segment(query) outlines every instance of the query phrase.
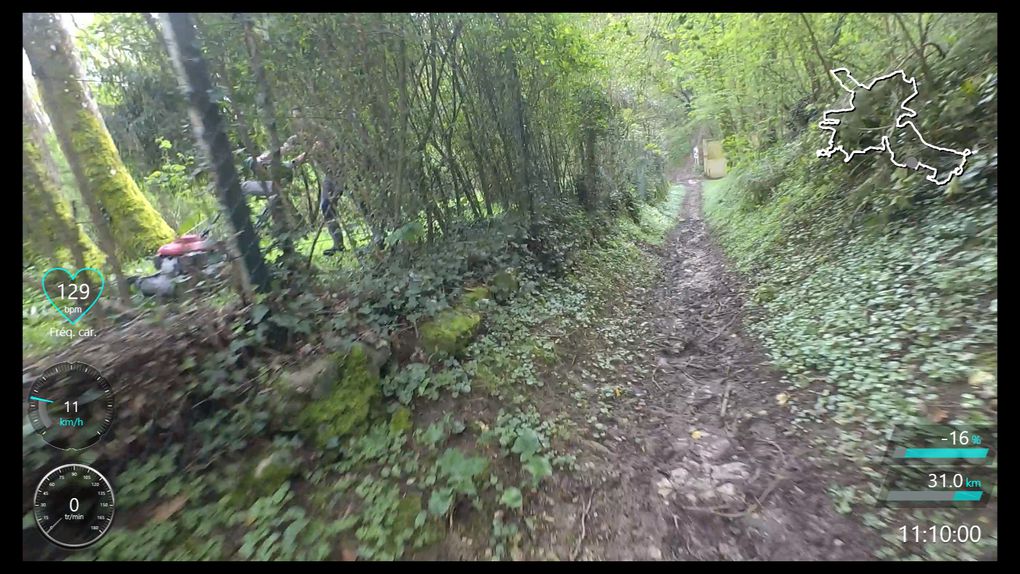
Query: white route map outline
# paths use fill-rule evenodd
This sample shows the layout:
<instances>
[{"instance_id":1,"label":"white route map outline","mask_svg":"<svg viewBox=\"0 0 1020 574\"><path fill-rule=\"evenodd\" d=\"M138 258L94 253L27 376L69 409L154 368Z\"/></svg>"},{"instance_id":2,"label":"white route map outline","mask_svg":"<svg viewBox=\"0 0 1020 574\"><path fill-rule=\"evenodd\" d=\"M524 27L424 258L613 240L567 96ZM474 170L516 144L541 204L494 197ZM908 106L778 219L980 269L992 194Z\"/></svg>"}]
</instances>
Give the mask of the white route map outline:
<instances>
[{"instance_id":1,"label":"white route map outline","mask_svg":"<svg viewBox=\"0 0 1020 574\"><path fill-rule=\"evenodd\" d=\"M829 70L831 74L843 89L851 94L848 108L829 109L823 112L823 119L818 123L821 129L830 132L828 147L817 151L815 156L829 158L837 152L843 153L844 163L848 163L855 155L868 153L870 151L888 151L891 163L897 167L917 170L922 167L929 170L930 174L925 179L939 185L945 185L954 177L962 174L968 157L975 153L970 148L959 151L930 144L923 138L913 122L908 118L916 118L917 112L905 105L918 95L917 83L913 77L908 78L902 69L875 78L867 85L862 84L855 79L846 67ZM937 180L938 169L918 160L916 169L904 163L896 162L895 153L890 145L888 136L882 136L881 145L867 147L862 150L846 151L842 144L836 146L835 141L837 134L836 128L841 124L841 120L828 118L829 113L841 113L855 111L854 101L857 87L870 91L878 82L891 78L899 74L905 83L910 83L914 92L900 104L900 109L905 112L896 117L895 124L897 128L909 127L924 145L937 151L950 153L962 157L963 161L956 167L949 171L944 180ZM856 86L852 88L847 86L837 74L844 71L847 79Z\"/></svg>"}]
</instances>

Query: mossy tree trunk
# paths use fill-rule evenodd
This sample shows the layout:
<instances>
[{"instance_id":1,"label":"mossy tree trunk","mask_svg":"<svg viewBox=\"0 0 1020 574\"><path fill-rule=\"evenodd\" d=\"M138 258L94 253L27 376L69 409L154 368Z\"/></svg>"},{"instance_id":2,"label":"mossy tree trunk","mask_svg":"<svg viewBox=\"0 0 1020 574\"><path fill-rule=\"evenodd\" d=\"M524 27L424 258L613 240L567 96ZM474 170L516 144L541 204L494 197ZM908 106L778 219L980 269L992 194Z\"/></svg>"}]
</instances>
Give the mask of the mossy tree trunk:
<instances>
[{"instance_id":1,"label":"mossy tree trunk","mask_svg":"<svg viewBox=\"0 0 1020 574\"><path fill-rule=\"evenodd\" d=\"M104 264L104 256L74 219L68 206L61 200L54 165L45 142L45 129L39 118L39 111L29 93L29 86L23 83L23 227L26 240L32 252L62 265L73 259L77 267L98 266Z\"/></svg>"},{"instance_id":2,"label":"mossy tree trunk","mask_svg":"<svg viewBox=\"0 0 1020 574\"><path fill-rule=\"evenodd\" d=\"M108 131L96 104L81 79L84 75L82 65L75 52L71 35L52 13L23 14L23 45L40 86L44 105L62 149L98 229L108 228L109 238L99 238L112 263L121 257L130 259L155 253L156 248L174 239L174 232L161 216L149 203L128 172ZM117 249L116 255L110 252L111 248Z\"/></svg>"}]
</instances>

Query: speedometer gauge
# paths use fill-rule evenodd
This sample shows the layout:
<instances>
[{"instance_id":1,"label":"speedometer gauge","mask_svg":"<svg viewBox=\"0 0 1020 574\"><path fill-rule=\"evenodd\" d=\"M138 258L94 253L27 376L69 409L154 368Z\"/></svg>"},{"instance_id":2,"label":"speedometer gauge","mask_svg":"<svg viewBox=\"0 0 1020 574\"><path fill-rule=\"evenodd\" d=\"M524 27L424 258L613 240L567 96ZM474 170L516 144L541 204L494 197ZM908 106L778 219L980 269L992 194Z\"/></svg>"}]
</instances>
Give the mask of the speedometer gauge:
<instances>
[{"instance_id":1,"label":"speedometer gauge","mask_svg":"<svg viewBox=\"0 0 1020 574\"><path fill-rule=\"evenodd\" d=\"M63 450L75 451L84 449L96 443L111 427L114 414L114 394L110 385L97 369L82 362L64 362L49 368L32 385L28 405L28 415L36 433L50 445Z\"/></svg>"}]
</instances>

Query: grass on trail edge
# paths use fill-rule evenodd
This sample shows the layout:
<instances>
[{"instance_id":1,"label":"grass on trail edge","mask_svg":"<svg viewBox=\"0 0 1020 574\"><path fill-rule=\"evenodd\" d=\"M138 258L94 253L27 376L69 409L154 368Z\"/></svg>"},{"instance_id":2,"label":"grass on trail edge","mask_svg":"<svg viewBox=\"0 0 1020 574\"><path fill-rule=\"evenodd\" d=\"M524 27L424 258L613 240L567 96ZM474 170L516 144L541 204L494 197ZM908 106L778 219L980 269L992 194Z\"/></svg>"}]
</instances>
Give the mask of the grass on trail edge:
<instances>
[{"instance_id":1,"label":"grass on trail edge","mask_svg":"<svg viewBox=\"0 0 1020 574\"><path fill-rule=\"evenodd\" d=\"M751 284L749 303L756 312L747 328L761 340L775 366L785 372L791 417L797 424L820 430L810 439L834 460L850 461L855 469L829 490L838 512L854 513L889 539L889 546L878 551L877 558L973 559L995 549L997 535L993 519L982 515L984 535L980 543L964 545L928 545L910 550L897 537L902 513L876 507L882 478L879 463L886 444L883 436L892 426L941 423L953 425L994 424L997 407L997 212L995 203L950 203L940 198L914 206L910 214L879 227L847 224L849 214L829 199L845 190L829 188L793 173L778 183L767 201L755 206L735 175L704 183L706 217L727 255ZM911 520L961 520L946 511L915 510Z\"/></svg>"}]
</instances>

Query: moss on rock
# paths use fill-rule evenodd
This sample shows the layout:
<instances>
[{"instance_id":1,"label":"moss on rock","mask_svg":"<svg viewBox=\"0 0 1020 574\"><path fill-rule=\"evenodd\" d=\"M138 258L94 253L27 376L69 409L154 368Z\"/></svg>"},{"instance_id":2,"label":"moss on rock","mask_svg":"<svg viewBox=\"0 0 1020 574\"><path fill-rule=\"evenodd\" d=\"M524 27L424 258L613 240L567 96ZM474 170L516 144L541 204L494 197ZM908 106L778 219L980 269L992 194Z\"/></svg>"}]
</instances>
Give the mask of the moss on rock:
<instances>
[{"instance_id":1,"label":"moss on rock","mask_svg":"<svg viewBox=\"0 0 1020 574\"><path fill-rule=\"evenodd\" d=\"M296 474L297 468L296 460L290 453L274 452L259 462L250 476L253 480L251 486L258 497L268 496L276 491L283 483Z\"/></svg>"},{"instance_id":2,"label":"moss on rock","mask_svg":"<svg viewBox=\"0 0 1020 574\"><path fill-rule=\"evenodd\" d=\"M504 303L507 301L516 293L520 286L519 281L514 273L510 270L505 270L497 273L490 279L491 291L497 301Z\"/></svg>"},{"instance_id":3,"label":"moss on rock","mask_svg":"<svg viewBox=\"0 0 1020 574\"><path fill-rule=\"evenodd\" d=\"M341 352L335 352L313 362L303 369L288 373L285 379L286 384L296 392L305 393L313 400L321 400L331 393L337 381L341 379L347 355Z\"/></svg>"},{"instance_id":4,"label":"moss on rock","mask_svg":"<svg viewBox=\"0 0 1020 574\"><path fill-rule=\"evenodd\" d=\"M394 519L394 530L401 532L411 531L415 529L415 522L418 515L422 508L422 497L418 494L412 494L404 496L398 504Z\"/></svg>"},{"instance_id":5,"label":"moss on rock","mask_svg":"<svg viewBox=\"0 0 1020 574\"><path fill-rule=\"evenodd\" d=\"M488 287L482 286L467 289L463 298L464 303L469 306L476 306L480 301L491 298L491 291Z\"/></svg>"},{"instance_id":6,"label":"moss on rock","mask_svg":"<svg viewBox=\"0 0 1020 574\"><path fill-rule=\"evenodd\" d=\"M776 295L775 289L769 285L762 285L756 288L752 294L754 301L759 304L765 304L775 299Z\"/></svg>"},{"instance_id":7,"label":"moss on rock","mask_svg":"<svg viewBox=\"0 0 1020 574\"><path fill-rule=\"evenodd\" d=\"M390 422L390 428L391 434L396 435L410 431L413 426L411 418L411 411L406 407L401 406L395 411L391 417Z\"/></svg>"},{"instance_id":8,"label":"moss on rock","mask_svg":"<svg viewBox=\"0 0 1020 574\"><path fill-rule=\"evenodd\" d=\"M467 346L480 322L482 317L477 313L463 308L452 308L441 312L435 317L421 326L420 330L422 345L426 352L431 353L441 352L451 356L457 355Z\"/></svg>"},{"instance_id":9,"label":"moss on rock","mask_svg":"<svg viewBox=\"0 0 1020 574\"><path fill-rule=\"evenodd\" d=\"M260 498L272 495L285 483L298 474L299 466L299 460L291 450L277 450L263 456L257 456L239 465L235 469L239 476L236 485L227 495L227 503L237 508L247 508Z\"/></svg>"},{"instance_id":10,"label":"moss on rock","mask_svg":"<svg viewBox=\"0 0 1020 574\"><path fill-rule=\"evenodd\" d=\"M273 415L270 420L270 429L274 432L293 432L300 429L299 415L310 402L328 396L339 379L346 355L338 352L324 356L296 369L282 371L272 385L278 394L269 405Z\"/></svg>"},{"instance_id":11,"label":"moss on rock","mask_svg":"<svg viewBox=\"0 0 1020 574\"><path fill-rule=\"evenodd\" d=\"M368 419L373 406L381 396L381 386L378 371L374 369L366 349L357 343L343 358L339 378L330 391L303 409L298 416L299 428L320 447L325 447L332 438L341 438L363 428Z\"/></svg>"}]
</instances>

